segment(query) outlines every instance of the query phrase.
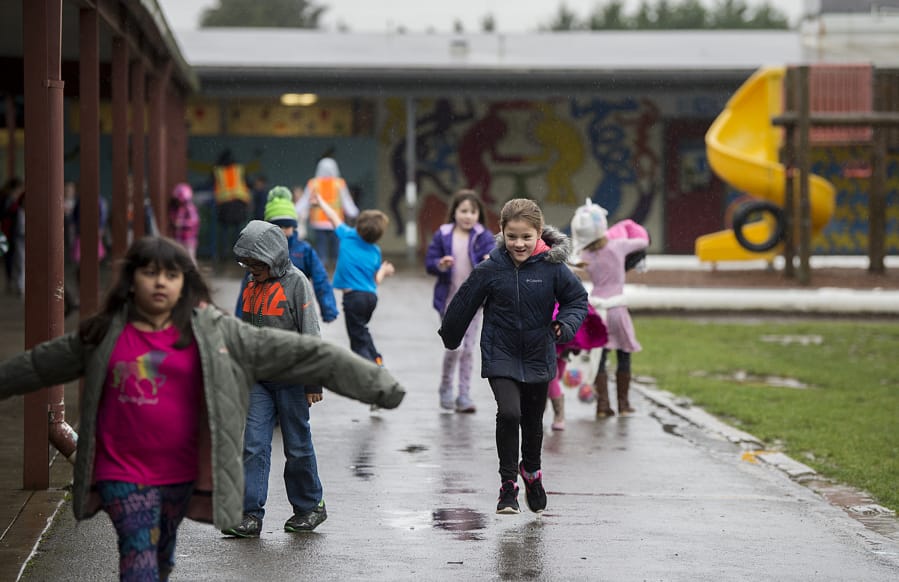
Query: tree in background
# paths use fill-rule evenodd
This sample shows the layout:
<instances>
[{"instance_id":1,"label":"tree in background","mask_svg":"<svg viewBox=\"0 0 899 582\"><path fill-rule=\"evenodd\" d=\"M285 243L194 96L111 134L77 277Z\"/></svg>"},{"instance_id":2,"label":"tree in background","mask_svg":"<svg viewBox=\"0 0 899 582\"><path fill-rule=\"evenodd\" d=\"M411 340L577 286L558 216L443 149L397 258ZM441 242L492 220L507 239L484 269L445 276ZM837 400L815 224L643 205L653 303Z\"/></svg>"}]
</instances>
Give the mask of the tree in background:
<instances>
[{"instance_id":1,"label":"tree in background","mask_svg":"<svg viewBox=\"0 0 899 582\"><path fill-rule=\"evenodd\" d=\"M547 27L539 27L544 30L560 31L569 30L573 30L583 28L576 13L572 10L563 2L559 6L556 14Z\"/></svg>"},{"instance_id":2,"label":"tree in background","mask_svg":"<svg viewBox=\"0 0 899 582\"><path fill-rule=\"evenodd\" d=\"M684 29L696 30L705 29L788 29L788 20L784 14L767 2L750 11L744 0L718 0L712 9L706 8L700 0L657 0L653 3L642 0L633 15L625 13L623 0L611 0L596 5L591 14L582 19L563 2L549 24L539 27L543 30L561 31L572 30L661 30Z\"/></svg>"},{"instance_id":3,"label":"tree in background","mask_svg":"<svg viewBox=\"0 0 899 582\"><path fill-rule=\"evenodd\" d=\"M491 33L496 32L497 24L495 16L491 13L487 13L481 20L481 31L485 33Z\"/></svg>"},{"instance_id":4,"label":"tree in background","mask_svg":"<svg viewBox=\"0 0 899 582\"><path fill-rule=\"evenodd\" d=\"M201 17L200 26L204 28L209 27L274 27L315 29L319 28L319 20L327 8L306 0L219 0L217 6L205 10Z\"/></svg>"}]
</instances>

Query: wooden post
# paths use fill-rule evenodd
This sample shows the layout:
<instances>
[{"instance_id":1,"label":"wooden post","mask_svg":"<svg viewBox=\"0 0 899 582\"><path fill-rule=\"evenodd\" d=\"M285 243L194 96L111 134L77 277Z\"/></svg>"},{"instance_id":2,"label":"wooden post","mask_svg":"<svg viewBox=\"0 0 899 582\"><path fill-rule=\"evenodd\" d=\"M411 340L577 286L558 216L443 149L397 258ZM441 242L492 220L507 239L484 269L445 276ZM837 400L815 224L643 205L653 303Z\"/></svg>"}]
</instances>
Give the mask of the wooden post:
<instances>
[{"instance_id":1,"label":"wooden post","mask_svg":"<svg viewBox=\"0 0 899 582\"><path fill-rule=\"evenodd\" d=\"M886 204L885 195L887 167L887 142L888 128L882 125L874 125L873 130L872 174L869 183L869 230L868 245L869 265L868 269L870 273L882 274L885 270L884 263L886 228ZM874 110L879 112L885 105L883 75L875 75Z\"/></svg>"},{"instance_id":2,"label":"wooden post","mask_svg":"<svg viewBox=\"0 0 899 582\"><path fill-rule=\"evenodd\" d=\"M794 181L796 161L795 142L796 127L792 124L784 128L785 136L784 146L781 155L785 170L784 207L783 205L785 227L784 234L784 247L783 254L785 263L784 270L785 278L796 278L794 259L796 251L795 247L796 235L795 227L796 223ZM797 77L795 69L789 68L786 73L784 82L785 96L785 111L792 114L796 107Z\"/></svg>"},{"instance_id":3,"label":"wooden post","mask_svg":"<svg viewBox=\"0 0 899 582\"><path fill-rule=\"evenodd\" d=\"M798 282L803 285L808 285L810 281L810 260L811 228L810 207L809 203L811 156L809 128L810 130L809 65L802 65L798 67L799 87L797 98L798 126L798 165L799 173L799 261Z\"/></svg>"}]
</instances>

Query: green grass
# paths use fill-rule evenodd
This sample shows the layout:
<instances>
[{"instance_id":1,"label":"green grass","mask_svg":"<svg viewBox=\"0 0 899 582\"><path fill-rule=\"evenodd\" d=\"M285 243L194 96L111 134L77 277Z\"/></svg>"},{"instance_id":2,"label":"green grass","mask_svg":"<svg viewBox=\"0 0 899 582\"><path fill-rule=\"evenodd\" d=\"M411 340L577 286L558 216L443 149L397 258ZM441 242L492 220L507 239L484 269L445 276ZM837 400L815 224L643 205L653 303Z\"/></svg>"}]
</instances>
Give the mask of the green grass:
<instances>
[{"instance_id":1,"label":"green grass","mask_svg":"<svg viewBox=\"0 0 899 582\"><path fill-rule=\"evenodd\" d=\"M781 450L829 478L864 490L873 495L879 504L899 512L899 364L899 323L807 321L716 322L637 316L634 323L644 350L633 357L633 373L655 377L661 389L688 397L698 406L762 440L769 449ZM821 336L820 345L783 344L761 341L764 335L795 336ZM792 378L809 386L805 388L774 387L763 379L768 376ZM757 378L740 382L733 377L739 370Z\"/></svg>"}]
</instances>

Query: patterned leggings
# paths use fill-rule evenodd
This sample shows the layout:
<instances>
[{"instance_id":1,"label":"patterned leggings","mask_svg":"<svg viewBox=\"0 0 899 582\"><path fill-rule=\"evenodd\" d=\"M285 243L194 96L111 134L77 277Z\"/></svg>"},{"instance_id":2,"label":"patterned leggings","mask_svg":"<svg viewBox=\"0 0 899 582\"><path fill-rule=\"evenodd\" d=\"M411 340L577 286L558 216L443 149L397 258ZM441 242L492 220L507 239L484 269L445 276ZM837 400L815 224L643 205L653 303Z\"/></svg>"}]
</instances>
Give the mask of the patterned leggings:
<instances>
[{"instance_id":1,"label":"patterned leggings","mask_svg":"<svg viewBox=\"0 0 899 582\"><path fill-rule=\"evenodd\" d=\"M101 481L96 484L103 508L109 516L117 532L118 540L120 581L166 581L174 566L174 554L177 530L185 515L194 486L193 482L160 486L150 486L118 481Z\"/></svg>"}]
</instances>

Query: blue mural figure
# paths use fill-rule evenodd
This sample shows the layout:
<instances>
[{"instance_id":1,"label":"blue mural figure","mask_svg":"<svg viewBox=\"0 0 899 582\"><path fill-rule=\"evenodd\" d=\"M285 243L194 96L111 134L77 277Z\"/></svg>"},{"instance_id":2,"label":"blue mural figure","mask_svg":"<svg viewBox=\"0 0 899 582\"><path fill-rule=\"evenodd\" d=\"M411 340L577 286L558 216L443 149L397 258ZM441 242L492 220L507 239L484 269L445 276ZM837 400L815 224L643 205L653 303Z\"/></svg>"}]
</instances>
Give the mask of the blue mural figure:
<instances>
[{"instance_id":1,"label":"blue mural figure","mask_svg":"<svg viewBox=\"0 0 899 582\"><path fill-rule=\"evenodd\" d=\"M415 182L420 185L423 178L429 178L443 195L450 196L455 185L456 177L456 165L451 162L451 155L457 150L449 133L452 126L468 121L474 117L472 104L466 100L466 111L456 112L448 99L438 99L435 103L433 111L422 117L416 119L416 161ZM391 169L394 180L394 186L390 201L390 208L397 235L402 235L405 223L401 209L405 196L405 190L408 177L405 157L407 140L403 138L396 144L391 154ZM440 175L450 172L450 181L445 181Z\"/></svg>"},{"instance_id":2,"label":"blue mural figure","mask_svg":"<svg viewBox=\"0 0 899 582\"><path fill-rule=\"evenodd\" d=\"M654 150L651 135L651 130L660 119L660 111L654 103L646 99L642 99L639 112L637 117L620 115L615 116L616 121L623 127L633 127L635 133L633 159L632 165L639 194L639 198L629 218L638 223L644 223L650 212L655 197L655 185L660 172L661 161L659 153Z\"/></svg>"},{"instance_id":3,"label":"blue mural figure","mask_svg":"<svg viewBox=\"0 0 899 582\"><path fill-rule=\"evenodd\" d=\"M575 100L571 100L571 115L576 118L589 117L587 136L592 154L603 174L602 179L593 193L592 200L607 209L613 215L620 204L622 186L636 182L636 174L631 161L631 153L626 142L624 129L619 125L612 123L607 119L612 113L620 111L630 112L638 110L638 104L635 99L628 98L617 102L595 99L581 105Z\"/></svg>"}]
</instances>

